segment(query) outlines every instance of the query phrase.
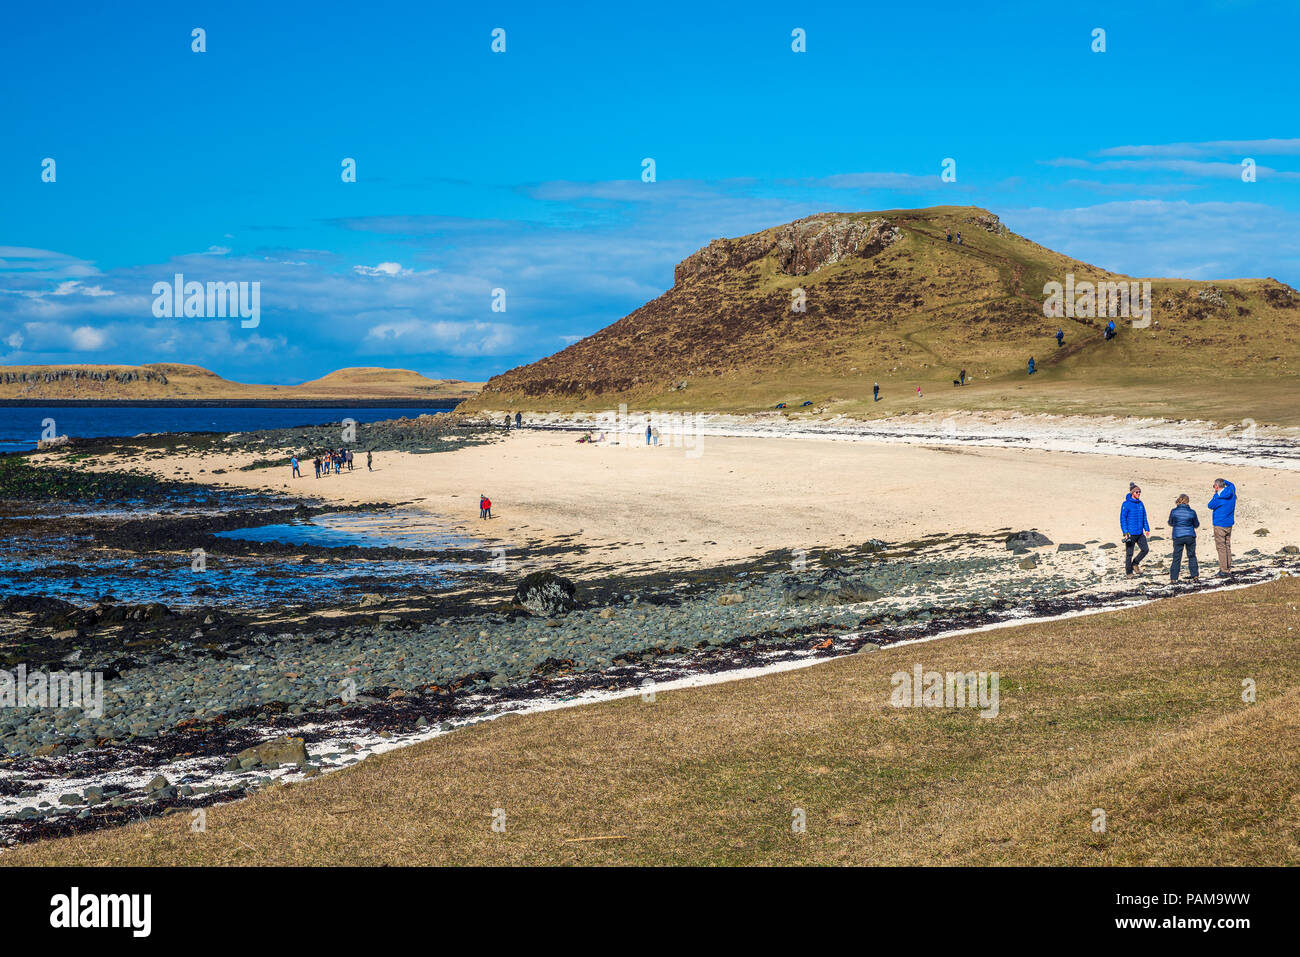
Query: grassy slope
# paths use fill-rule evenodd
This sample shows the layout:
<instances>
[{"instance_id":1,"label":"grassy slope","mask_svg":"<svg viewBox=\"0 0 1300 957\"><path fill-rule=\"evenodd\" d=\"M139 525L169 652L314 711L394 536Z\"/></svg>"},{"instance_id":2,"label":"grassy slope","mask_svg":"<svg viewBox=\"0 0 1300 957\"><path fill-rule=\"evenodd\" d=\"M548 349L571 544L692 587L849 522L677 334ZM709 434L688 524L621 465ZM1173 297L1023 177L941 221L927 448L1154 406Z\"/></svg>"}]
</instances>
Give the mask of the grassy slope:
<instances>
[{"instance_id":1,"label":"grassy slope","mask_svg":"<svg viewBox=\"0 0 1300 957\"><path fill-rule=\"evenodd\" d=\"M544 360L497 377L465 409L604 409L624 400L639 407L740 411L810 400L831 412L876 415L905 411L959 408L1133 413L1300 423L1300 409L1290 397L1300 384L1300 301L1274 280L1153 280L1153 318L1159 327L1132 331L1121 322L1121 337L1109 343L1101 340L1102 321L1049 320L1042 315L1043 284L1073 271L1077 281L1126 278L1065 257L1005 230L988 231L972 221L989 214L970 206L828 216L866 221L880 216L902 227L903 238L871 258L851 257L805 276L785 275L773 252L743 266L678 281L672 290L606 329ZM807 289L808 312L800 316L789 311L791 288ZM975 384L955 391L951 381L964 366ZM1023 371L1030 354L1037 358L1041 372L1030 381ZM784 226L734 242L771 241ZM944 241L949 227L963 232L963 246ZM879 380L886 400L872 405L871 385ZM1066 348L1058 350L1053 336L1060 325L1067 332ZM1223 305L1199 299L1201 292L1223 298Z\"/></svg>"},{"instance_id":2,"label":"grassy slope","mask_svg":"<svg viewBox=\"0 0 1300 957\"><path fill-rule=\"evenodd\" d=\"M1300 731L1300 580L1291 578L1256 588L1179 598L1121 612L1018 627L840 659L805 670L710 687L495 721L380 757L314 781L270 789L247 801L209 810L207 833L191 833L187 814L15 850L0 856L2 864L224 864L671 863L744 864L1300 864L1300 755L1292 745ZM888 703L891 673L918 664L933 670L995 670L1001 674L1001 716L982 720L973 711L894 709ZM807 834L795 836L789 825L794 807L807 813ZM507 832L496 835L489 827L493 808L507 810ZM1100 806L1109 817L1106 834L1090 830L1091 811ZM1258 703L1241 702L1242 679L1257 681Z\"/></svg>"},{"instance_id":3,"label":"grassy slope","mask_svg":"<svg viewBox=\"0 0 1300 957\"><path fill-rule=\"evenodd\" d=\"M115 373L128 370L161 372L168 381L96 382L83 378L75 382L65 379L51 383L29 384L0 382L0 399L214 399L252 399L265 400L381 398L423 399L452 399L472 395L481 385L457 380L434 380L409 370L373 368L347 368L335 371L319 379L292 386L248 384L228 380L198 366L179 364L155 364L144 366L97 365L1 366L0 373L45 372L63 369Z\"/></svg>"}]
</instances>

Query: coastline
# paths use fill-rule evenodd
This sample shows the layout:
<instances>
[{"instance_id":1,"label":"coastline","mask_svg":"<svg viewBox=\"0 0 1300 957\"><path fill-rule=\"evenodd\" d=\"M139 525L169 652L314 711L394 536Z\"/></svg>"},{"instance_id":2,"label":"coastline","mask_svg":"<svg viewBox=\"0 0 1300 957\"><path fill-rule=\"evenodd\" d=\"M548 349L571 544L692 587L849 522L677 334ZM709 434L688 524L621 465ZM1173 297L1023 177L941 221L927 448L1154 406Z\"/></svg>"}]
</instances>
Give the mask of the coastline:
<instances>
[{"instance_id":1,"label":"coastline","mask_svg":"<svg viewBox=\"0 0 1300 957\"><path fill-rule=\"evenodd\" d=\"M162 511L147 520L133 504L108 517L81 517L75 508L17 525L33 552L47 533L76 539L85 529L120 562L174 568L201 541L213 574L299 575L341 567L360 583L349 593L277 600L242 610L219 596L152 609L148 622L134 624L138 606L99 597L77 609L34 600L11 607L0 627L36 636L54 664L70 639L87 671L113 664L109 708L122 716L87 724L71 715L53 730L0 721L7 757L0 761L0 835L17 842L120 823L132 817L227 801L280 780L315 776L494 715L637 692L644 684L725 680L894 644L1103 610L1223 587L1208 578L1197 586L1124 580L1112 531L1115 487L1135 474L1157 495L1209 470L1176 447L1150 457L991 446L952 449L927 441L798 434L708 435L698 457L685 448L578 444L568 423L551 420L517 432L438 415L373 424L377 471L289 482L279 456L316 445L337 431L323 427L231 436L153 436L90 442L27 457L39 472L85 483L140 472L162 487ZM441 584L415 570L419 550L322 547L201 537L206 529L281 521L286 509L300 526L332 513L380 514L400 505L409 521L483 543L455 575ZM1240 585L1300 571L1300 560L1277 547L1300 539L1300 512L1289 468L1271 463L1234 473L1251 498L1239 512ZM535 570L562 574L577 584L578 606L566 614L532 615L513 601L515 585ZM231 756L270 737L303 737L307 762L231 768ZM488 523L464 515L482 486L504 516ZM212 515L187 518L168 505L185 489ZM1048 545L1018 546L1006 537L1021 527L1046 531ZM276 507L245 515L230 510L250 494ZM1167 547L1157 538L1150 561L1159 564ZM359 691L355 701L340 696L348 680ZM394 577L378 575L384 561L400 569ZM122 647L144 647L123 665ZM1257 521L1269 534L1246 538Z\"/></svg>"}]
</instances>

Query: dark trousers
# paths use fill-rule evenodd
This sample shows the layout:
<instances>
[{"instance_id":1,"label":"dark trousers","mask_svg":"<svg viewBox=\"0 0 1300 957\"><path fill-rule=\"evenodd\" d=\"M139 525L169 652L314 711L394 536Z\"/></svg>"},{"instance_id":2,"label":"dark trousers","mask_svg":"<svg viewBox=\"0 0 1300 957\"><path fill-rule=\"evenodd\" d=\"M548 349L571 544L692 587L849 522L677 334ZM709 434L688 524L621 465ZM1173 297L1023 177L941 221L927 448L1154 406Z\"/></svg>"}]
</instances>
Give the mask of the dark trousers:
<instances>
[{"instance_id":1,"label":"dark trousers","mask_svg":"<svg viewBox=\"0 0 1300 957\"><path fill-rule=\"evenodd\" d=\"M1125 567L1126 573L1132 573L1137 565L1146 557L1149 551L1146 534L1142 534L1135 536L1131 536L1125 546ZM1140 550L1135 558L1134 551L1135 546Z\"/></svg>"},{"instance_id":2,"label":"dark trousers","mask_svg":"<svg viewBox=\"0 0 1300 957\"><path fill-rule=\"evenodd\" d=\"M1199 569L1196 552L1196 537L1182 537L1173 539L1174 549L1171 570L1171 581L1177 581L1180 573L1183 552L1186 552L1190 577L1195 578L1199 577Z\"/></svg>"}]
</instances>

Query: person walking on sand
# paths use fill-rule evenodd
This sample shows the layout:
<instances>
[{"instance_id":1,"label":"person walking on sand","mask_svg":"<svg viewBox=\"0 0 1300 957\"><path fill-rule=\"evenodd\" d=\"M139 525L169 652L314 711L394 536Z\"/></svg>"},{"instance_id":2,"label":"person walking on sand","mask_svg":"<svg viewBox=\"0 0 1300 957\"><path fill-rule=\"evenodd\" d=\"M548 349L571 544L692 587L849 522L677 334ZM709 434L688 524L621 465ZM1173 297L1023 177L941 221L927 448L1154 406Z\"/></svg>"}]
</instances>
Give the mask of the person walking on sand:
<instances>
[{"instance_id":1,"label":"person walking on sand","mask_svg":"<svg viewBox=\"0 0 1300 957\"><path fill-rule=\"evenodd\" d=\"M522 417L521 412L517 411L514 418L515 422L515 428L518 429L522 427Z\"/></svg>"},{"instance_id":2,"label":"person walking on sand","mask_svg":"<svg viewBox=\"0 0 1300 957\"><path fill-rule=\"evenodd\" d=\"M347 467L350 472L354 469L354 454L353 450L349 449L346 454L347 454Z\"/></svg>"},{"instance_id":3,"label":"person walking on sand","mask_svg":"<svg viewBox=\"0 0 1300 957\"><path fill-rule=\"evenodd\" d=\"M318 479L320 478L321 468L321 460L319 456L316 456L313 461L315 472L315 478Z\"/></svg>"},{"instance_id":4,"label":"person walking on sand","mask_svg":"<svg viewBox=\"0 0 1300 957\"><path fill-rule=\"evenodd\" d=\"M1207 505L1212 514L1213 531L1219 564L1218 577L1228 577L1231 573L1231 537L1235 519L1235 509L1237 498L1234 484L1223 478L1218 478L1213 483L1214 493Z\"/></svg>"},{"instance_id":5,"label":"person walking on sand","mask_svg":"<svg viewBox=\"0 0 1300 957\"><path fill-rule=\"evenodd\" d=\"M486 496L481 494L480 497L480 519L491 519L491 501Z\"/></svg>"},{"instance_id":6,"label":"person walking on sand","mask_svg":"<svg viewBox=\"0 0 1300 957\"><path fill-rule=\"evenodd\" d=\"M649 420L647 420L645 432L646 442L648 448L652 442L652 428Z\"/></svg>"},{"instance_id":7,"label":"person walking on sand","mask_svg":"<svg viewBox=\"0 0 1300 957\"><path fill-rule=\"evenodd\" d=\"M366 463L368 472L373 471L372 464L372 452L368 449L366 456Z\"/></svg>"},{"instance_id":8,"label":"person walking on sand","mask_svg":"<svg viewBox=\"0 0 1300 957\"><path fill-rule=\"evenodd\" d=\"M1189 574L1192 581L1199 581L1199 568L1196 553L1196 530L1199 526L1199 520L1195 512L1190 506L1190 500L1188 494L1182 494L1177 497L1175 505L1169 515L1168 522L1174 547L1171 569L1170 582L1177 584L1184 550L1187 554Z\"/></svg>"},{"instance_id":9,"label":"person walking on sand","mask_svg":"<svg viewBox=\"0 0 1300 957\"><path fill-rule=\"evenodd\" d=\"M1135 484L1131 484L1129 494L1121 505L1120 519L1121 531L1125 545L1125 564L1126 576L1130 577L1135 574L1141 574L1139 565L1149 552L1147 536L1150 530L1145 507L1141 500L1142 489ZM1134 556L1135 547L1140 551Z\"/></svg>"},{"instance_id":10,"label":"person walking on sand","mask_svg":"<svg viewBox=\"0 0 1300 957\"><path fill-rule=\"evenodd\" d=\"M298 458L296 454L291 457L291 464L292 470L291 477L295 478L299 478L301 477Z\"/></svg>"}]
</instances>

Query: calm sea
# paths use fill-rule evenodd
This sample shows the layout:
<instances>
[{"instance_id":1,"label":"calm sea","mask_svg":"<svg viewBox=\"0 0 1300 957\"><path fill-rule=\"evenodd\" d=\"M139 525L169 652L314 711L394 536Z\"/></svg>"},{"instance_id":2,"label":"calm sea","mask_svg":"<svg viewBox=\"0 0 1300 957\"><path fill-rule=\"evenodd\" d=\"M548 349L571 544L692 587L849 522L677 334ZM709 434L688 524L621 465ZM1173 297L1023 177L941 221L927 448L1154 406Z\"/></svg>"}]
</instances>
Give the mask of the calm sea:
<instances>
[{"instance_id":1,"label":"calm sea","mask_svg":"<svg viewBox=\"0 0 1300 957\"><path fill-rule=\"evenodd\" d=\"M86 438L113 436L134 436L144 433L212 431L229 433L338 423L345 417L363 423L449 411L445 408L421 407L389 408L256 407L66 406L53 407L31 406L27 407L0 407L0 451L8 452L33 450L45 429L45 420L54 419L54 434Z\"/></svg>"}]
</instances>

